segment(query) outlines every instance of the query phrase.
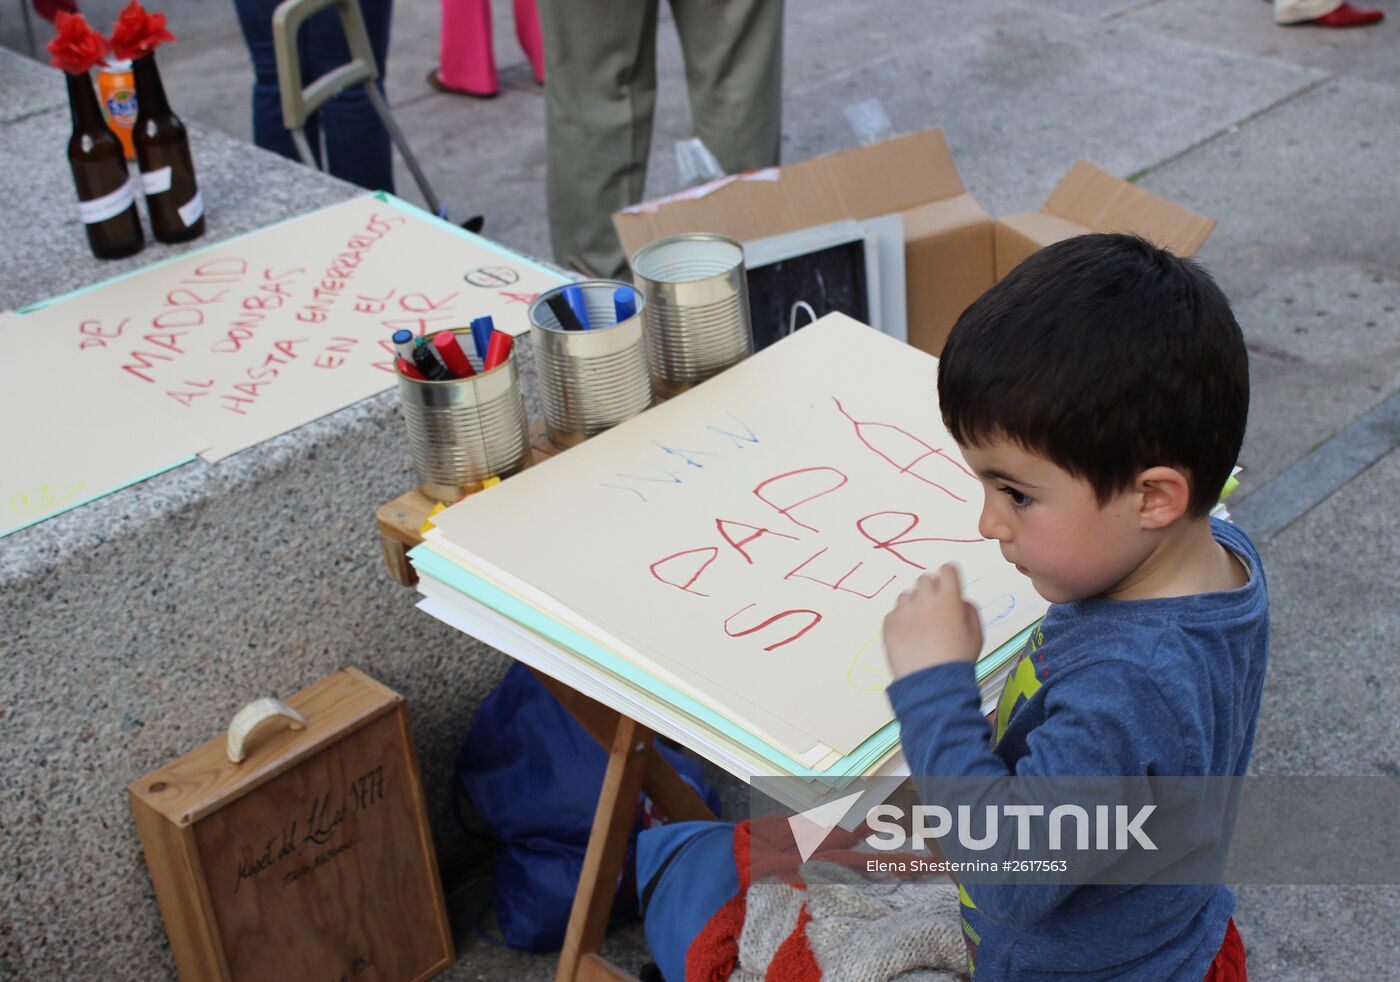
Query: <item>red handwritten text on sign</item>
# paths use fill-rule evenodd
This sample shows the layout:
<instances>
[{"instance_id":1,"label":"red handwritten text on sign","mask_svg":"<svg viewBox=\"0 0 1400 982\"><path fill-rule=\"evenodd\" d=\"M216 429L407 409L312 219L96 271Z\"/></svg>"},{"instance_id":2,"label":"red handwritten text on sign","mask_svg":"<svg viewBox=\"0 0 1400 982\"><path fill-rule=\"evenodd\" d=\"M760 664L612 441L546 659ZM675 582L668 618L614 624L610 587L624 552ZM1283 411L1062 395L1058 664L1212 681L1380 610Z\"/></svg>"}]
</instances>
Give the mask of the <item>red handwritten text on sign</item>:
<instances>
[{"instance_id":1,"label":"red handwritten text on sign","mask_svg":"<svg viewBox=\"0 0 1400 982\"><path fill-rule=\"evenodd\" d=\"M811 636L825 618L822 599L838 594L874 602L910 567L921 571L946 557L946 546L982 543L983 539L965 529L975 518L948 529L946 517L935 523L914 512L895 509L868 511L870 499L908 477L937 492L930 509L944 517L948 509L937 501L967 503L980 484L957 459L892 423L856 419L833 397L834 411L851 424L855 444L832 447L833 459L763 477L751 490L752 514L713 516L714 542L692 542L662 556L648 567L653 581L696 598L695 602L728 603L714 600L739 574L757 571L772 580L811 589L810 603L799 607L768 603L766 610L755 597L733 609L718 607L715 612L724 634L773 652ZM839 462L842 451L868 452L890 466L892 480L857 488ZM675 486L686 483L679 473L652 465L660 474L618 474L634 482ZM645 504L647 497L638 487L607 486L630 491ZM695 467L700 454L715 456L707 451L696 451L684 458ZM866 543L864 555L851 552L856 539ZM850 502L855 508L842 517L842 502Z\"/></svg>"},{"instance_id":2,"label":"red handwritten text on sign","mask_svg":"<svg viewBox=\"0 0 1400 982\"><path fill-rule=\"evenodd\" d=\"M392 245L392 235L408 222L404 215L376 211L347 236L323 268L289 263L261 264L250 256L227 256L202 262L185 271L143 315L83 319L77 327L79 351L108 351L122 377L156 388L183 409L205 405L240 416L250 415L276 386L295 385L299 372L334 371L355 363L354 355L374 340L373 360L359 359L360 365L392 373L394 353L386 335L405 325L422 334L460 316L453 307L457 292L412 290L397 286L358 293L351 287L371 257ZM337 324L356 314L371 314L375 321L369 337L337 329Z\"/></svg>"}]
</instances>

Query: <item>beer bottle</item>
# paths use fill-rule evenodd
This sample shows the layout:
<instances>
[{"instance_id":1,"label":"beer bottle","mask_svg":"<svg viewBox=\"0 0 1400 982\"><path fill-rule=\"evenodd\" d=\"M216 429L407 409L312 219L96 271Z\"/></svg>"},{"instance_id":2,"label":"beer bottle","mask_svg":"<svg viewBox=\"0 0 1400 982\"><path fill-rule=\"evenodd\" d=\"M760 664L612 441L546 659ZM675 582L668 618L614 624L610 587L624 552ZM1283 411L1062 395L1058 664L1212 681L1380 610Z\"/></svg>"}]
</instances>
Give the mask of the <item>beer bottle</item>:
<instances>
[{"instance_id":1,"label":"beer bottle","mask_svg":"<svg viewBox=\"0 0 1400 982\"><path fill-rule=\"evenodd\" d=\"M139 252L145 244L136 206L134 184L128 171L122 146L103 119L90 76L65 72L73 127L67 154L77 189L80 213L92 252L98 258L120 258Z\"/></svg>"},{"instance_id":2,"label":"beer bottle","mask_svg":"<svg viewBox=\"0 0 1400 982\"><path fill-rule=\"evenodd\" d=\"M200 236L205 229L203 200L196 181L187 132L182 122L169 107L153 52L133 60L137 106L137 116L133 134L142 184L154 236L158 241L170 243L186 241Z\"/></svg>"}]
</instances>

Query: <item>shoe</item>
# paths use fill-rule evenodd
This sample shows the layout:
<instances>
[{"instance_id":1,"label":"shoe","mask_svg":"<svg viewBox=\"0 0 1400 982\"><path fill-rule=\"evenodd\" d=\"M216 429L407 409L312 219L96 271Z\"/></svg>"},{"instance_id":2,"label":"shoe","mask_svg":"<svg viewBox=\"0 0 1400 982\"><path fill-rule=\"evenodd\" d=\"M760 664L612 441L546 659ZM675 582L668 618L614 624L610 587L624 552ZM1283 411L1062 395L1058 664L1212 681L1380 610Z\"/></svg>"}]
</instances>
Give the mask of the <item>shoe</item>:
<instances>
[{"instance_id":1,"label":"shoe","mask_svg":"<svg viewBox=\"0 0 1400 982\"><path fill-rule=\"evenodd\" d=\"M1366 26L1380 22L1384 17L1383 11L1356 8L1344 2L1339 7L1327 14L1309 21L1302 22L1303 25L1314 26L1336 27L1340 28Z\"/></svg>"},{"instance_id":2,"label":"shoe","mask_svg":"<svg viewBox=\"0 0 1400 982\"><path fill-rule=\"evenodd\" d=\"M479 93L447 86L441 79L438 68L434 68L427 73L426 80L429 86L436 91L449 94L466 96L479 99L491 99L497 96L498 92L494 91L487 93Z\"/></svg>"}]
</instances>

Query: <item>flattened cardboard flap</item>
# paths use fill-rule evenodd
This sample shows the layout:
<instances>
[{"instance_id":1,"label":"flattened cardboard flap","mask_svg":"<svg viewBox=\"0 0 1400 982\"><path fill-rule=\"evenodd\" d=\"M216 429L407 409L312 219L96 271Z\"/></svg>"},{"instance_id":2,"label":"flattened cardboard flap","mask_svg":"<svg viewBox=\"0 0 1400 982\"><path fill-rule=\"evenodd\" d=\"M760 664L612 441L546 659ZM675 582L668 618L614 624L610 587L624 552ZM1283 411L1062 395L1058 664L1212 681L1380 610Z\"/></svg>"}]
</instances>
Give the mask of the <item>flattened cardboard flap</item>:
<instances>
[{"instance_id":1,"label":"flattened cardboard flap","mask_svg":"<svg viewBox=\"0 0 1400 982\"><path fill-rule=\"evenodd\" d=\"M1083 160L1078 160L1051 193L1041 210L1085 227L1087 231L1106 232L1126 231L1136 233L1180 256L1190 256L1202 245L1216 225L1215 220L1198 214L1133 185Z\"/></svg>"},{"instance_id":2,"label":"flattened cardboard flap","mask_svg":"<svg viewBox=\"0 0 1400 982\"><path fill-rule=\"evenodd\" d=\"M861 219L902 211L927 203L963 194L965 190L942 130L933 129L816 159L807 163L821 166L829 175L835 190L842 198L850 217Z\"/></svg>"},{"instance_id":3,"label":"flattened cardboard flap","mask_svg":"<svg viewBox=\"0 0 1400 982\"><path fill-rule=\"evenodd\" d=\"M893 213L963 194L964 187L941 129L932 129L885 141L875 145L842 151L788 165L776 171L776 179L737 180L702 197L657 203L655 207L614 213L612 221L627 256L649 242L668 235L702 231L721 233L742 241L850 219L862 219Z\"/></svg>"}]
</instances>

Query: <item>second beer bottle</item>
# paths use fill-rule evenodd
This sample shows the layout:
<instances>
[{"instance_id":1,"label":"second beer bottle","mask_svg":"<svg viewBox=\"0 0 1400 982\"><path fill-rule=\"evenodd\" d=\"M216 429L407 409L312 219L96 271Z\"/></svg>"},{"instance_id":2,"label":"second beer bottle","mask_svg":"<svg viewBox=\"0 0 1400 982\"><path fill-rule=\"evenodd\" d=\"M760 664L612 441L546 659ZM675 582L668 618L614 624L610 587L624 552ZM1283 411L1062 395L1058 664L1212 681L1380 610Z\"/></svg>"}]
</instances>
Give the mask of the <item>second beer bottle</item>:
<instances>
[{"instance_id":1,"label":"second beer bottle","mask_svg":"<svg viewBox=\"0 0 1400 982\"><path fill-rule=\"evenodd\" d=\"M146 198L153 235L159 241L169 243L186 241L200 236L205 230L203 199L197 184L186 128L169 106L152 52L133 60L137 106L137 116L133 134L143 190Z\"/></svg>"}]
</instances>

